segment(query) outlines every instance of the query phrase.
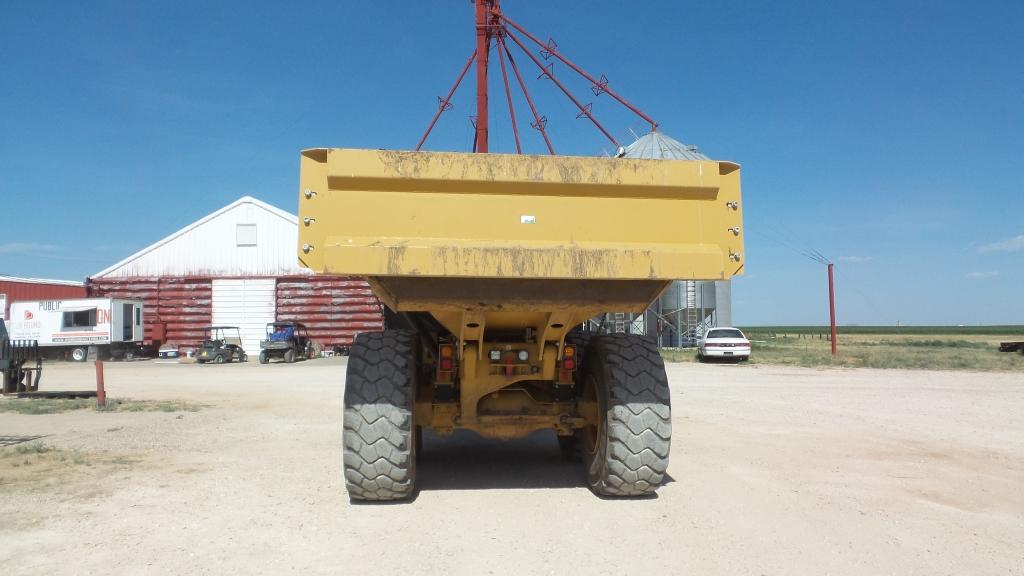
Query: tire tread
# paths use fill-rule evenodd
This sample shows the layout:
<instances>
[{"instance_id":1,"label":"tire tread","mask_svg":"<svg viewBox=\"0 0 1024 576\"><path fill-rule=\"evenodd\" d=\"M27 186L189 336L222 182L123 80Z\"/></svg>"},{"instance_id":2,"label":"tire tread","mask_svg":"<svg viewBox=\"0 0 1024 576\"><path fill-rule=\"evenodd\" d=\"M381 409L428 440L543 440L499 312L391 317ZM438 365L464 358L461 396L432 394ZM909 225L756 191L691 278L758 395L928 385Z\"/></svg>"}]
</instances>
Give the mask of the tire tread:
<instances>
[{"instance_id":1,"label":"tire tread","mask_svg":"<svg viewBox=\"0 0 1024 576\"><path fill-rule=\"evenodd\" d=\"M352 500L387 501L408 498L413 492L415 477L415 462L413 414L415 334L411 331L390 330L383 332L363 333L358 335L351 349L348 364L344 397L343 436L343 461L344 475L349 495Z\"/></svg>"}]
</instances>

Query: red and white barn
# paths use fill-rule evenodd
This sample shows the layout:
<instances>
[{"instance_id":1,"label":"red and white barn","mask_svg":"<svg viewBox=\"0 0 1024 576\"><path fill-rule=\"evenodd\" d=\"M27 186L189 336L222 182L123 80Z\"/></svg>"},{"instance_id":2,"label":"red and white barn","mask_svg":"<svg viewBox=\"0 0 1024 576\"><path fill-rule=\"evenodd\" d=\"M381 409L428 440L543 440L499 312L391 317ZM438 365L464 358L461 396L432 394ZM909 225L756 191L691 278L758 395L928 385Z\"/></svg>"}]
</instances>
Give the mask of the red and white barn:
<instances>
[{"instance_id":1,"label":"red and white barn","mask_svg":"<svg viewBox=\"0 0 1024 576\"><path fill-rule=\"evenodd\" d=\"M39 300L52 300L82 298L86 297L86 290L82 282L61 280L0 276L0 318L10 320L9 311L11 302Z\"/></svg>"},{"instance_id":2,"label":"red and white barn","mask_svg":"<svg viewBox=\"0 0 1024 576\"><path fill-rule=\"evenodd\" d=\"M381 306L363 279L341 276L314 276L297 264L297 217L248 195L193 223L86 279L86 289L90 295L144 300L146 344L156 347L167 344L181 348L197 346L204 337L204 328L212 325L239 326L246 353L256 356L268 321L297 321L306 325L313 340L326 349L349 346L356 333L382 329Z\"/></svg>"}]
</instances>

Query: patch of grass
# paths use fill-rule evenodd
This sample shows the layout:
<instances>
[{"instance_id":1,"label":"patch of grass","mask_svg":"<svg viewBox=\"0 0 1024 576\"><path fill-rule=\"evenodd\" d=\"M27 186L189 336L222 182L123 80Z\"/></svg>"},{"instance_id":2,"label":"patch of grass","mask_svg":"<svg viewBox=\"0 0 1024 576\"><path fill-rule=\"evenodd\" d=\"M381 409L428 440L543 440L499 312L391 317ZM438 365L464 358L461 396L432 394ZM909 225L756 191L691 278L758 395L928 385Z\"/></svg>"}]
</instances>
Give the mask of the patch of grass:
<instances>
[{"instance_id":1,"label":"patch of grass","mask_svg":"<svg viewBox=\"0 0 1024 576\"><path fill-rule=\"evenodd\" d=\"M107 399L107 405L103 407L98 407L94 399L11 398L0 402L0 412L11 412L29 415L53 414L85 409L93 409L99 412L197 412L206 405L182 401L168 400L154 401L156 400Z\"/></svg>"},{"instance_id":2,"label":"patch of grass","mask_svg":"<svg viewBox=\"0 0 1024 576\"><path fill-rule=\"evenodd\" d=\"M667 362L674 362L679 363L692 362L696 361L696 348L661 348L660 351L662 358Z\"/></svg>"},{"instance_id":3,"label":"patch of grass","mask_svg":"<svg viewBox=\"0 0 1024 576\"><path fill-rule=\"evenodd\" d=\"M15 446L14 452L19 455L32 454L43 454L54 450L53 448L46 446L41 442L35 441L33 442L22 443Z\"/></svg>"},{"instance_id":4,"label":"patch of grass","mask_svg":"<svg viewBox=\"0 0 1024 576\"><path fill-rule=\"evenodd\" d=\"M82 474L106 474L109 470L122 469L142 461L123 455L86 452L77 450L66 450L47 445L37 441L33 441L0 448L0 489L5 489L9 487L31 491L49 490L53 487L69 484Z\"/></svg>"},{"instance_id":5,"label":"patch of grass","mask_svg":"<svg viewBox=\"0 0 1024 576\"><path fill-rule=\"evenodd\" d=\"M971 335L994 336L1010 336L1009 340L1015 340L1014 335L1024 340L1024 325L993 325L989 326L837 326L838 335ZM745 334L775 334L779 335L786 334L827 334L831 329L827 326L755 326L741 328Z\"/></svg>"},{"instance_id":6,"label":"patch of grass","mask_svg":"<svg viewBox=\"0 0 1024 576\"><path fill-rule=\"evenodd\" d=\"M11 412L32 415L52 414L95 407L95 399L61 399L39 398L12 398L0 402L0 412Z\"/></svg>"},{"instance_id":7,"label":"patch of grass","mask_svg":"<svg viewBox=\"0 0 1024 576\"><path fill-rule=\"evenodd\" d=\"M113 399L108 398L106 407L95 407L96 410L102 412L196 412L203 408L205 405L183 401L153 401L147 400Z\"/></svg>"}]
</instances>

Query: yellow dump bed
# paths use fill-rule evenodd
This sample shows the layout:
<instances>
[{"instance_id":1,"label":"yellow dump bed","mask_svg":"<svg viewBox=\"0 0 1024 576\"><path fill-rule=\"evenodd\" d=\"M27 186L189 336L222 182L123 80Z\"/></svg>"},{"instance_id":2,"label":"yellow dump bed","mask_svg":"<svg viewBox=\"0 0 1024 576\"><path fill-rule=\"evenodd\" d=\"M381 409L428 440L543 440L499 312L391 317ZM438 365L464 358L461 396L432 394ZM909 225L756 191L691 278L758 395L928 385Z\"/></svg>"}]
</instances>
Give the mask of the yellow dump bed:
<instances>
[{"instance_id":1,"label":"yellow dump bed","mask_svg":"<svg viewBox=\"0 0 1024 576\"><path fill-rule=\"evenodd\" d=\"M744 262L739 166L731 162L331 149L308 149L301 156L299 259L315 272L382 277L501 278L620 280L727 279L742 272Z\"/></svg>"}]
</instances>

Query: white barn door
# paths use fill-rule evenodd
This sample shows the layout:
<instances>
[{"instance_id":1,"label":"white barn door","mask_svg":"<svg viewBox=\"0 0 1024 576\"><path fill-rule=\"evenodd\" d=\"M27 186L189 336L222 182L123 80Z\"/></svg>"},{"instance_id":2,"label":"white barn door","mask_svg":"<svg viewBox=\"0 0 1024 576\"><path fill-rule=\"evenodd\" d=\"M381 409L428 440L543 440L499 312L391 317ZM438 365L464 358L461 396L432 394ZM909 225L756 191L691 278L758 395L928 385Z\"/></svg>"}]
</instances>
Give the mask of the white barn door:
<instances>
[{"instance_id":1,"label":"white barn door","mask_svg":"<svg viewBox=\"0 0 1024 576\"><path fill-rule=\"evenodd\" d=\"M260 352L260 342L265 336L265 328L267 323L275 321L276 305L276 278L265 279L212 279L212 323L216 326L237 326L240 330L243 347L250 358L254 360Z\"/></svg>"}]
</instances>

